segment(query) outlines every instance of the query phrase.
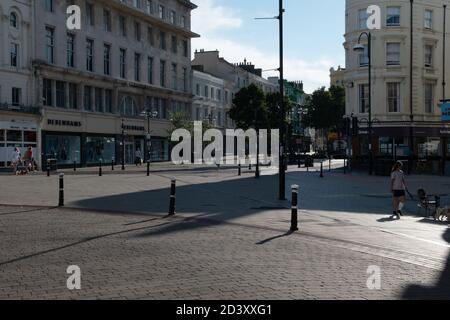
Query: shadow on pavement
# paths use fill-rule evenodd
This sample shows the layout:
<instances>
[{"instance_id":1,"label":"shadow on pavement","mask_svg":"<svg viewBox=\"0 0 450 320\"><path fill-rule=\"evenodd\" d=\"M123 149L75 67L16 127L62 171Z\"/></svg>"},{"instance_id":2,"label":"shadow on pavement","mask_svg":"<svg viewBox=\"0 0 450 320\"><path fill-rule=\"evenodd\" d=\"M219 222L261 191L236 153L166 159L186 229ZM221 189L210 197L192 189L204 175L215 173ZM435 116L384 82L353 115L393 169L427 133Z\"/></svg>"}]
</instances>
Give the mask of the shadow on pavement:
<instances>
[{"instance_id":1,"label":"shadow on pavement","mask_svg":"<svg viewBox=\"0 0 450 320\"><path fill-rule=\"evenodd\" d=\"M438 281L434 287L426 287L418 285L414 285L410 286L404 291L403 298L409 300L450 300L450 256L449 254L445 268L442 272L440 277ZM450 244L450 228L448 228L442 237Z\"/></svg>"},{"instance_id":2,"label":"shadow on pavement","mask_svg":"<svg viewBox=\"0 0 450 320\"><path fill-rule=\"evenodd\" d=\"M289 236L293 234L294 232L292 231L290 231L286 233L285 234L269 238L265 240L261 241L255 244L259 245L263 245L274 240L275 240Z\"/></svg>"}]
</instances>

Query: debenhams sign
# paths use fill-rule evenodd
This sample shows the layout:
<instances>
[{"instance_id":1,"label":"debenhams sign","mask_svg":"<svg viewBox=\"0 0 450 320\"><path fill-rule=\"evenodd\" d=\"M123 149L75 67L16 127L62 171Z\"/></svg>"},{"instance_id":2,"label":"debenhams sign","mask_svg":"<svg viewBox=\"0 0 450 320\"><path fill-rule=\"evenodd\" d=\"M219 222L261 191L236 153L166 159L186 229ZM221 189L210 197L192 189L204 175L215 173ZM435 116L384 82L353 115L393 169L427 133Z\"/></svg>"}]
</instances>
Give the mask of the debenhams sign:
<instances>
[{"instance_id":1,"label":"debenhams sign","mask_svg":"<svg viewBox=\"0 0 450 320\"><path fill-rule=\"evenodd\" d=\"M53 126L58 126L75 127L81 127L82 125L83 124L79 121L62 120L48 119L47 122L48 125Z\"/></svg>"}]
</instances>

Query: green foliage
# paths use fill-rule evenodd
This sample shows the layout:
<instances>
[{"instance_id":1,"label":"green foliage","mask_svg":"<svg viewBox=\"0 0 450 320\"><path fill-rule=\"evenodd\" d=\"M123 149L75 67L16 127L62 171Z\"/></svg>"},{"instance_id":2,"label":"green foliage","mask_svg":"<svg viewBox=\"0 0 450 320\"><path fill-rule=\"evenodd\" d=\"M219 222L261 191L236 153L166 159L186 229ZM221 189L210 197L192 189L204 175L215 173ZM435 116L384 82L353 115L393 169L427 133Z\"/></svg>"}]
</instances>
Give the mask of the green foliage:
<instances>
[{"instance_id":1,"label":"green foliage","mask_svg":"<svg viewBox=\"0 0 450 320\"><path fill-rule=\"evenodd\" d=\"M307 114L303 118L303 125L306 127L312 127L318 129L326 129L334 132L341 124L345 111L345 92L344 88L333 86L328 90L323 87L315 91L307 98L306 103Z\"/></svg>"},{"instance_id":2,"label":"green foliage","mask_svg":"<svg viewBox=\"0 0 450 320\"><path fill-rule=\"evenodd\" d=\"M264 93L260 88L253 84L248 87L243 88L236 94L233 101L233 105L229 113L230 118L235 122L237 127L246 130L255 127L256 122L259 129L276 129L281 127L280 94L281 93L270 93L266 95ZM286 96L285 98L285 108L286 120L291 108L291 104Z\"/></svg>"}]
</instances>

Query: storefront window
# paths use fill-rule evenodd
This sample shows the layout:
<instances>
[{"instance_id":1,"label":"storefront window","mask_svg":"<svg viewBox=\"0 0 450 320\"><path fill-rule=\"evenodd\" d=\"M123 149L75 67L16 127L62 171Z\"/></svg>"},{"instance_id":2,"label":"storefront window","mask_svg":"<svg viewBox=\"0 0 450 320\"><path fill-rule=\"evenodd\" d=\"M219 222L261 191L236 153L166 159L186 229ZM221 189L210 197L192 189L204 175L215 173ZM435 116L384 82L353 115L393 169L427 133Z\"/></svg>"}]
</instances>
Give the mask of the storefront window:
<instances>
[{"instance_id":1,"label":"storefront window","mask_svg":"<svg viewBox=\"0 0 450 320\"><path fill-rule=\"evenodd\" d=\"M5 130L0 130L0 146L4 146L5 134Z\"/></svg>"},{"instance_id":2,"label":"storefront window","mask_svg":"<svg viewBox=\"0 0 450 320\"><path fill-rule=\"evenodd\" d=\"M115 161L115 138L105 137L87 137L86 144L86 162L89 164L98 163L101 161L108 162L114 159Z\"/></svg>"},{"instance_id":3,"label":"storefront window","mask_svg":"<svg viewBox=\"0 0 450 320\"><path fill-rule=\"evenodd\" d=\"M380 155L385 156L392 156L393 154L393 138L387 137L380 137L379 141Z\"/></svg>"},{"instance_id":4,"label":"storefront window","mask_svg":"<svg viewBox=\"0 0 450 320\"><path fill-rule=\"evenodd\" d=\"M18 130L7 130L7 141L14 142L22 142L22 131Z\"/></svg>"},{"instance_id":5,"label":"storefront window","mask_svg":"<svg viewBox=\"0 0 450 320\"><path fill-rule=\"evenodd\" d=\"M169 151L168 142L164 140L152 140L151 151L151 160L154 161L168 161L169 159Z\"/></svg>"},{"instance_id":6,"label":"storefront window","mask_svg":"<svg viewBox=\"0 0 450 320\"><path fill-rule=\"evenodd\" d=\"M75 161L80 164L80 156L81 140L79 136L64 136L48 135L45 140L45 144L46 156L47 159L51 158L55 158L58 164L71 164Z\"/></svg>"},{"instance_id":7,"label":"storefront window","mask_svg":"<svg viewBox=\"0 0 450 320\"><path fill-rule=\"evenodd\" d=\"M440 156L440 138L418 138L417 142L418 154L419 158L423 158Z\"/></svg>"}]
</instances>

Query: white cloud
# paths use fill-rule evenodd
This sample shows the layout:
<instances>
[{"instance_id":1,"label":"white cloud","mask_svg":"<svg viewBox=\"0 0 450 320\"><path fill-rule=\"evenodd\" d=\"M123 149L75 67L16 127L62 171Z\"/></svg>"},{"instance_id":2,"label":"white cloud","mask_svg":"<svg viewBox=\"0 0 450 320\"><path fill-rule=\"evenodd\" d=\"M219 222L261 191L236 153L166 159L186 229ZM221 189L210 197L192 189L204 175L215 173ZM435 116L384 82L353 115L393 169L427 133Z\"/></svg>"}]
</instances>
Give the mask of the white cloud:
<instances>
[{"instance_id":1,"label":"white cloud","mask_svg":"<svg viewBox=\"0 0 450 320\"><path fill-rule=\"evenodd\" d=\"M259 49L248 44L239 43L231 39L224 38L216 32L220 28L238 28L243 24L236 10L216 5L215 0L199 0L195 2L200 6L193 13L193 30L201 35L201 38L193 39L192 44L193 51L201 49L210 50L220 50L220 56L232 63L242 62L245 58L263 70L276 69L279 65L279 59L277 46L269 55ZM284 66L285 64L284 76L286 79L294 81L301 80L304 84L305 91L309 93L322 86L329 86L329 69L333 66L343 63L339 60L318 56L315 60L311 61L297 57L290 56L285 54ZM274 76L279 76L279 71L264 72L263 77ZM274 46L279 45L274 42Z\"/></svg>"},{"instance_id":2,"label":"white cloud","mask_svg":"<svg viewBox=\"0 0 450 320\"><path fill-rule=\"evenodd\" d=\"M196 32L201 32L202 36L208 34L213 34L217 30L222 29L239 28L242 24L242 20L238 16L239 12L231 8L221 6L216 3L216 0L196 0L195 2L198 7L192 14L192 30Z\"/></svg>"}]
</instances>

